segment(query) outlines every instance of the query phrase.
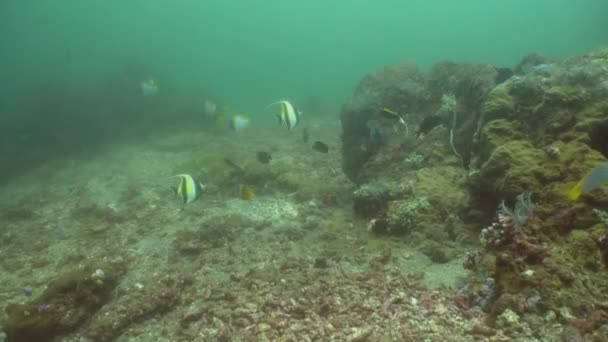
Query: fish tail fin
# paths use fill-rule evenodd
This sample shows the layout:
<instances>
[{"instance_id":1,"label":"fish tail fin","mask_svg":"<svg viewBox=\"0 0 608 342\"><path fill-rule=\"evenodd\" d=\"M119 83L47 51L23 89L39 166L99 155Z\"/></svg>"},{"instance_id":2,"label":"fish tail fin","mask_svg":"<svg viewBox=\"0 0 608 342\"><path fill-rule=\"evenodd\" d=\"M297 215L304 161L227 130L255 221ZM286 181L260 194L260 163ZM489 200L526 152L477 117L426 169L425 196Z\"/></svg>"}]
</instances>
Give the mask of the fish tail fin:
<instances>
[{"instance_id":1,"label":"fish tail fin","mask_svg":"<svg viewBox=\"0 0 608 342\"><path fill-rule=\"evenodd\" d=\"M568 193L567 197L571 200L577 200L580 196L582 192L582 187L584 183L585 179L584 177L583 179L578 182L574 187L572 187Z\"/></svg>"}]
</instances>

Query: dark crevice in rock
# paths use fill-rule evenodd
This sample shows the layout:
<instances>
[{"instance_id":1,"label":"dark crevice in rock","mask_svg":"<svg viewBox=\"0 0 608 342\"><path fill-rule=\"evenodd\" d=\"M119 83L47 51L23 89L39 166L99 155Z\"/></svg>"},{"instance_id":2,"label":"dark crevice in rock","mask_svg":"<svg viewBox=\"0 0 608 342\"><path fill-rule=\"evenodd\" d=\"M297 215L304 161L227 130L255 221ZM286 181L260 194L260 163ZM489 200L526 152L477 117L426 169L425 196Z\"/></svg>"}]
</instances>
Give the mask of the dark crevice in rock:
<instances>
[{"instance_id":1,"label":"dark crevice in rock","mask_svg":"<svg viewBox=\"0 0 608 342\"><path fill-rule=\"evenodd\" d=\"M608 159L608 120L607 120L593 128L590 134L591 141L590 142L590 146L601 153Z\"/></svg>"}]
</instances>

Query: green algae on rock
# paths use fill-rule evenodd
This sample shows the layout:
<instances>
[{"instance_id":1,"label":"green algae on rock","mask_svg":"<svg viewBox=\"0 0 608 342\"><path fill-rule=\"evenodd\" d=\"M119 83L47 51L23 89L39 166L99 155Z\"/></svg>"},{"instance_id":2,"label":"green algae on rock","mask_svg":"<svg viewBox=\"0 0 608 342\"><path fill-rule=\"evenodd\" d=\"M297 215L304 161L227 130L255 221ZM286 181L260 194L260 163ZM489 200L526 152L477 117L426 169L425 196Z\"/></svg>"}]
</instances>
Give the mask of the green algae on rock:
<instances>
[{"instance_id":1,"label":"green algae on rock","mask_svg":"<svg viewBox=\"0 0 608 342\"><path fill-rule=\"evenodd\" d=\"M465 170L449 158L450 150L445 139L451 127L434 129L416 141L397 135L389 143L372 151L366 150L364 160L354 148L364 142L366 132L349 131L360 117L352 116L347 105L343 111L343 141L356 142L352 150L344 149L345 172L360 185L353 195L355 211L370 220L368 226L374 232L400 232L406 242L414 244L437 263L453 258L459 240L473 241L465 237L477 234L497 213L496 208L501 201L512 203L520 193L532 192L536 204L533 217L501 245L487 245L472 264L477 264L477 271L471 278L491 276L493 296L484 300L491 324L503 325L515 315L526 317L530 313L564 312L562 319L570 319L565 312L597 322L597 317L606 317L604 306L607 283L604 273L608 259L608 228L600 223L593 210L608 210L608 189L603 188L582 196L578 202L569 201L566 194L587 172L608 158L608 65L604 53L594 52L562 61L535 55L526 57L516 69L517 74L497 85L488 81L483 67L444 63L435 65L427 75L416 74L427 79L426 91L409 92L408 96L419 96L413 103L420 113L407 116L411 124L435 113L441 105L440 96L447 93L455 94L458 114L467 113L454 132L458 148L463 155ZM363 82L359 85L376 96L374 102L360 96L357 103L362 112L371 108L381 99L395 108L407 108L396 94L382 91L381 80L376 83ZM424 163L415 167L402 162L409 155L424 155ZM389 189L399 184L407 185L408 191L389 194ZM475 88L475 101L462 87L465 83ZM470 78L466 70L480 70L480 79ZM424 198L430 205L422 209L412 204ZM597 325L584 325L581 331L592 332ZM396 72L387 82L398 84ZM370 188L384 189L374 193Z\"/></svg>"},{"instance_id":2,"label":"green algae on rock","mask_svg":"<svg viewBox=\"0 0 608 342\"><path fill-rule=\"evenodd\" d=\"M8 318L2 325L7 335L7 342L41 341L68 333L76 330L91 317L105 304L111 299L111 294L126 270L124 262L104 262L97 265L90 265L66 272L50 282L46 290L38 296L31 299L23 304L12 304L6 307Z\"/></svg>"},{"instance_id":3,"label":"green algae on rock","mask_svg":"<svg viewBox=\"0 0 608 342\"><path fill-rule=\"evenodd\" d=\"M539 192L542 184L539 178L539 173L546 172L541 165L544 155L543 151L537 149L528 142L515 140L516 141L510 141L497 147L480 169L480 180L484 183L484 187L498 194L497 198L513 198L520 193L528 191L535 192Z\"/></svg>"}]
</instances>

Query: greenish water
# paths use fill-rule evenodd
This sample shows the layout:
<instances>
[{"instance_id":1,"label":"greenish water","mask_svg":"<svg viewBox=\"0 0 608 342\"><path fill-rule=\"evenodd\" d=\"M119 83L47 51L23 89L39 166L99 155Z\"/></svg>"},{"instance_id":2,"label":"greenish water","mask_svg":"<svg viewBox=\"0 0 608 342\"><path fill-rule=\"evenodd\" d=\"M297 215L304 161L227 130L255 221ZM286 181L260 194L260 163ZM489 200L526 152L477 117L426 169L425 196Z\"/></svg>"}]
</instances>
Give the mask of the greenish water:
<instances>
[{"instance_id":1,"label":"greenish water","mask_svg":"<svg viewBox=\"0 0 608 342\"><path fill-rule=\"evenodd\" d=\"M408 58L425 67L439 60L491 62L503 65L513 65L528 52L538 52L561 57L606 45L608 34L605 15L608 11L608 3L604 0L419 1L378 0L373 2L360 0L258 1L193 0L171 1L123 1L41 0L37 1L4 1L0 6L0 73L4 78L0 98L4 105L10 105L15 96L25 89L46 81L67 81L75 84L90 83L108 76L128 63L146 66L156 71L164 88L187 89L204 89L214 96L251 112L278 98L302 99L311 96L319 98L331 108L336 109L350 93L362 75L384 65Z\"/></svg>"},{"instance_id":2,"label":"greenish water","mask_svg":"<svg viewBox=\"0 0 608 342\"><path fill-rule=\"evenodd\" d=\"M66 341L365 340L381 341L578 340L567 325L583 326L587 316L598 335L604 336L605 302L606 230L593 215L608 211L602 198L569 203L563 190L575 184L592 164L606 159L608 74L608 43L608 0L300 0L0 0L0 312L0 342L40 340L51 333ZM495 66L456 64L436 77L427 72L402 93L391 91L418 76L406 65L372 78L354 102L349 99L363 76L383 67L409 59L424 69L440 61L486 63L511 67L531 52L558 57L578 56L565 63L540 58L519 75L499 82ZM539 209L527 228L516 227L509 200L521 192L533 193ZM276 122L277 105L266 111L266 104L283 99L283 110L296 116L289 103L306 112L296 127ZM190 188L187 206L174 196ZM521 307L527 311L515 313L507 306ZM499 218L492 223L500 200Z\"/></svg>"}]
</instances>

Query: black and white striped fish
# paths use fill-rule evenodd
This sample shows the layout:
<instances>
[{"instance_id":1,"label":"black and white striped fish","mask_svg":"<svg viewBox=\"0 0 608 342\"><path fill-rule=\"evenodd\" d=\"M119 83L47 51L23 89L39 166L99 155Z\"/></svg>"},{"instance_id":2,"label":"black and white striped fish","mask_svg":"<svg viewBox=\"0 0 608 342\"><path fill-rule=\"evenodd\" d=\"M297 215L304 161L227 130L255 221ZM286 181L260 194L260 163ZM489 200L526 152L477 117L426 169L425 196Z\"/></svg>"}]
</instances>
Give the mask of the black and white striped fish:
<instances>
[{"instance_id":1,"label":"black and white striped fish","mask_svg":"<svg viewBox=\"0 0 608 342\"><path fill-rule=\"evenodd\" d=\"M185 174L178 174L169 178L179 178L178 186L174 189L175 193L179 200L185 204L189 204L199 198L201 194L205 187L201 182L195 180L191 175Z\"/></svg>"},{"instance_id":2,"label":"black and white striped fish","mask_svg":"<svg viewBox=\"0 0 608 342\"><path fill-rule=\"evenodd\" d=\"M285 125L289 131L290 130L293 129L299 122L301 118L301 112L295 109L295 108L289 101L284 100L272 103L265 108L268 108L274 105L280 105L280 112L276 114L278 121L280 125Z\"/></svg>"}]
</instances>

